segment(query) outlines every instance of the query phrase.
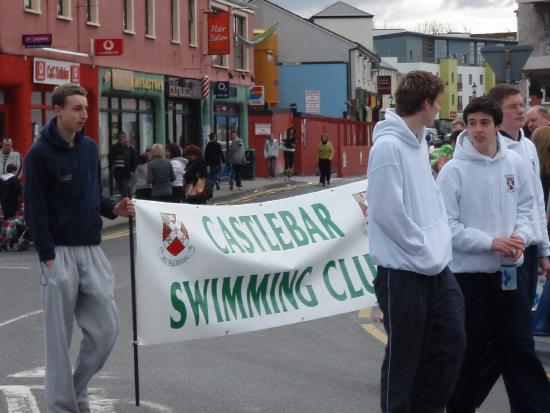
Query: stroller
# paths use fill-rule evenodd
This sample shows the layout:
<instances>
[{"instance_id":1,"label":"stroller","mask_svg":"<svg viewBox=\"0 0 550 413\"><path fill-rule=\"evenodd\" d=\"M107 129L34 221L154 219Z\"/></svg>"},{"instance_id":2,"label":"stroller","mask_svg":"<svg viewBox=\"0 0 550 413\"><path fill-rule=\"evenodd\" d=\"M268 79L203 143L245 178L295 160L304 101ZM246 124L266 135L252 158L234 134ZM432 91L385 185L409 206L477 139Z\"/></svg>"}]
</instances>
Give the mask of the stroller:
<instances>
[{"instance_id":1,"label":"stroller","mask_svg":"<svg viewBox=\"0 0 550 413\"><path fill-rule=\"evenodd\" d=\"M19 214L12 218L3 220L1 228L0 239L0 251L10 251L15 252L28 250L31 244L29 233L25 225L23 215Z\"/></svg>"}]
</instances>

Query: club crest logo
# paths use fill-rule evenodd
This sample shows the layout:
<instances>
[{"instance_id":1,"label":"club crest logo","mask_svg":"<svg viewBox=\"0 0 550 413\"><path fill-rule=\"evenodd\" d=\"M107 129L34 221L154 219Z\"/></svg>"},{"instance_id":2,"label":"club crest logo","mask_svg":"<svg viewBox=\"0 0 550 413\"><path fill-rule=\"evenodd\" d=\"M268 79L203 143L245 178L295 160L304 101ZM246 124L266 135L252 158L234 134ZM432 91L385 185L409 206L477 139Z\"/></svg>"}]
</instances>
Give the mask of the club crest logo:
<instances>
[{"instance_id":1,"label":"club crest logo","mask_svg":"<svg viewBox=\"0 0 550 413\"><path fill-rule=\"evenodd\" d=\"M189 234L184 224L176 218L176 214L162 213L161 211L160 215L162 222L162 238L163 244L158 251L159 258L166 264L170 266L178 266L186 262L195 252L195 248L189 244Z\"/></svg>"},{"instance_id":2,"label":"club crest logo","mask_svg":"<svg viewBox=\"0 0 550 413\"><path fill-rule=\"evenodd\" d=\"M365 198L366 192L367 191L361 191L363 192L354 193L353 196L356 201L358 204L364 216L364 219L361 228L362 233L367 237L368 235L368 206Z\"/></svg>"},{"instance_id":3,"label":"club crest logo","mask_svg":"<svg viewBox=\"0 0 550 413\"><path fill-rule=\"evenodd\" d=\"M506 182L506 187L508 192L514 192L516 188L515 179L514 175L507 175L505 176Z\"/></svg>"}]
</instances>

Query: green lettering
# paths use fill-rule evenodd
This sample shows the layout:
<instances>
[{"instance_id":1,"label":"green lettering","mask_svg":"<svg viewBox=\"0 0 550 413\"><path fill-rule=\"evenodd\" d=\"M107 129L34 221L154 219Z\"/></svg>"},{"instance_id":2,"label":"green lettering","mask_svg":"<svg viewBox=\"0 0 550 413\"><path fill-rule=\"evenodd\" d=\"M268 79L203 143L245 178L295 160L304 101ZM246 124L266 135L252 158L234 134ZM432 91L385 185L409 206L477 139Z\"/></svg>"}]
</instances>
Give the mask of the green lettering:
<instances>
[{"instance_id":1,"label":"green lettering","mask_svg":"<svg viewBox=\"0 0 550 413\"><path fill-rule=\"evenodd\" d=\"M263 278L258 287L257 282L258 275L254 274L250 276L249 283L247 287L247 297L249 313L250 317L254 317L252 303L255 305L258 316L262 314L260 302L260 298L267 315L272 313L267 300L267 294L269 279L270 274L264 274Z\"/></svg>"},{"instance_id":2,"label":"green lettering","mask_svg":"<svg viewBox=\"0 0 550 413\"><path fill-rule=\"evenodd\" d=\"M283 311L287 311L283 298L283 294L292 305L296 309L298 309L298 304L297 304L293 293L295 281L299 271L295 270L291 281L290 278L290 272L287 271L283 273L283 277L279 286L279 295Z\"/></svg>"},{"instance_id":3,"label":"green lettering","mask_svg":"<svg viewBox=\"0 0 550 413\"><path fill-rule=\"evenodd\" d=\"M273 244L271 240L263 228L257 216L253 214L252 218L256 224L262 235L266 241L268 245L269 248L273 251L280 251L280 246L277 244Z\"/></svg>"},{"instance_id":4,"label":"green lettering","mask_svg":"<svg viewBox=\"0 0 550 413\"><path fill-rule=\"evenodd\" d=\"M332 221L329 210L321 203L317 203L312 205L311 206L320 222L324 227L327 232L333 239L337 237L334 232L340 237L344 237L345 235L341 229Z\"/></svg>"},{"instance_id":5,"label":"green lettering","mask_svg":"<svg viewBox=\"0 0 550 413\"><path fill-rule=\"evenodd\" d=\"M211 224L212 223L211 219L207 216L203 216L202 220L203 226L206 232L210 239L216 247L219 250L224 254L229 254L229 251L230 252L228 248L222 248L216 241L212 235L209 229L207 224Z\"/></svg>"},{"instance_id":6,"label":"green lettering","mask_svg":"<svg viewBox=\"0 0 550 413\"><path fill-rule=\"evenodd\" d=\"M287 250L293 248L294 245L290 242L285 242L285 241L282 236L283 235L283 231L280 226L278 226L276 222L277 220L277 216L273 213L266 213L268 214L264 214L264 215L273 231L279 243L283 248L283 250Z\"/></svg>"},{"instance_id":7,"label":"green lettering","mask_svg":"<svg viewBox=\"0 0 550 413\"><path fill-rule=\"evenodd\" d=\"M225 225L221 219L219 216L217 219L221 229L232 253L236 252L233 246L237 247L241 253L242 253L246 252L244 250L233 236L233 235Z\"/></svg>"},{"instance_id":8,"label":"green lettering","mask_svg":"<svg viewBox=\"0 0 550 413\"><path fill-rule=\"evenodd\" d=\"M249 216L242 216L239 218L241 223L245 224L249 232L252 236L262 252L266 251L263 245L260 241L252 227L252 218Z\"/></svg>"},{"instance_id":9,"label":"green lettering","mask_svg":"<svg viewBox=\"0 0 550 413\"><path fill-rule=\"evenodd\" d=\"M280 276L280 273L275 273L273 277L271 286L270 291L270 296L273 309L275 313L280 313L280 312L276 299L276 290L277 282Z\"/></svg>"},{"instance_id":10,"label":"green lettering","mask_svg":"<svg viewBox=\"0 0 550 413\"><path fill-rule=\"evenodd\" d=\"M252 253L256 252L255 251L254 247L250 240L239 227L239 222L237 218L235 217L229 217L229 222L234 232L241 240L245 242L244 248L247 252Z\"/></svg>"},{"instance_id":11,"label":"green lettering","mask_svg":"<svg viewBox=\"0 0 550 413\"><path fill-rule=\"evenodd\" d=\"M226 277L223 279L222 290L222 298L226 319L226 321L230 321L228 310L228 305L231 310L233 314L234 319L238 319L239 316L237 312L237 304L243 319L248 318L243 304L242 295L242 285L244 277L240 276L236 278L233 288L231 288L231 277Z\"/></svg>"},{"instance_id":12,"label":"green lettering","mask_svg":"<svg viewBox=\"0 0 550 413\"><path fill-rule=\"evenodd\" d=\"M309 240L305 232L297 225L297 221L295 217L288 211L280 211L279 215L289 232L294 241L298 247L304 246L309 244Z\"/></svg>"},{"instance_id":13,"label":"green lettering","mask_svg":"<svg viewBox=\"0 0 550 413\"><path fill-rule=\"evenodd\" d=\"M332 268L336 268L336 264L334 260L330 260L325 266L323 272L323 279L326 287L329 293L336 299L340 301L345 301L347 297L345 293L339 294L336 292L331 284L329 277L329 270Z\"/></svg>"},{"instance_id":14,"label":"green lettering","mask_svg":"<svg viewBox=\"0 0 550 413\"><path fill-rule=\"evenodd\" d=\"M173 309L177 311L180 315L179 321L174 320L170 315L170 327L173 329L178 329L184 326L186 321L187 313L185 305L183 301L177 297L177 291L181 292L181 287L179 282L173 282L171 286L171 302Z\"/></svg>"},{"instance_id":15,"label":"green lettering","mask_svg":"<svg viewBox=\"0 0 550 413\"><path fill-rule=\"evenodd\" d=\"M194 288L194 295L189 286L189 280L182 283L184 287L188 299L192 309L195 321L195 325L198 326L200 319L200 314L202 310L206 325L209 321L208 309L207 296L207 290L209 281L207 278L204 282L202 296L199 287L200 280L195 281Z\"/></svg>"},{"instance_id":16,"label":"green lettering","mask_svg":"<svg viewBox=\"0 0 550 413\"><path fill-rule=\"evenodd\" d=\"M306 275L311 274L313 270L313 267L309 266L302 272L296 283L296 287L295 288L296 294L302 303L309 307L313 307L318 305L318 301L312 286L308 284L306 287L306 289L309 295L309 300L304 297L301 291L301 285Z\"/></svg>"},{"instance_id":17,"label":"green lettering","mask_svg":"<svg viewBox=\"0 0 550 413\"><path fill-rule=\"evenodd\" d=\"M349 292L350 292L351 298L355 298L359 297L364 296L364 292L361 288L356 290L351 279L345 263L345 260L341 258L338 261L341 270L345 281Z\"/></svg>"},{"instance_id":18,"label":"green lettering","mask_svg":"<svg viewBox=\"0 0 550 413\"><path fill-rule=\"evenodd\" d=\"M374 293L374 289L373 285L369 282L367 278L364 270L359 260L359 257L355 256L352 259L354 263L356 269L363 285L368 292L373 293ZM369 264L368 260L370 260L370 256L366 253L363 257L365 258L365 261L367 261L367 265Z\"/></svg>"},{"instance_id":19,"label":"green lettering","mask_svg":"<svg viewBox=\"0 0 550 413\"><path fill-rule=\"evenodd\" d=\"M213 278L211 282L211 289L214 307L216 315L216 319L218 323L224 322L221 312L218 297L218 290L217 286L218 280L217 278Z\"/></svg>"},{"instance_id":20,"label":"green lettering","mask_svg":"<svg viewBox=\"0 0 550 413\"><path fill-rule=\"evenodd\" d=\"M309 216L305 210L301 206L299 209L301 217L308 232L309 236L313 243L317 242L315 239L314 235L318 235L322 240L328 240L328 238L319 228Z\"/></svg>"}]
</instances>

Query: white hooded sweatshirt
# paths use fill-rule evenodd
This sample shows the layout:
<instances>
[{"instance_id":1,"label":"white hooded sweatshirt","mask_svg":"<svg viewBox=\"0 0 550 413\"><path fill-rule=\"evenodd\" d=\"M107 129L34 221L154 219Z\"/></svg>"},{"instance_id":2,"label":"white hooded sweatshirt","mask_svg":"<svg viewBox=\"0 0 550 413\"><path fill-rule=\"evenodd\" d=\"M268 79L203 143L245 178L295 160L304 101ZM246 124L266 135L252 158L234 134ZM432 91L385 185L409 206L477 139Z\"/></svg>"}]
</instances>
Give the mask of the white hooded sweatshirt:
<instances>
[{"instance_id":1,"label":"white hooded sweatshirt","mask_svg":"<svg viewBox=\"0 0 550 413\"><path fill-rule=\"evenodd\" d=\"M521 136L518 142L503 135L504 142L510 150L514 151L523 159L528 170L529 186L531 192L534 198L534 203L531 215L533 238L529 245L538 245L538 256L543 257L550 256L550 243L547 230L547 221L543 190L540 178L540 165L536 148L533 142L529 139L525 137L522 130L520 130Z\"/></svg>"},{"instance_id":2,"label":"white hooded sweatshirt","mask_svg":"<svg viewBox=\"0 0 550 413\"><path fill-rule=\"evenodd\" d=\"M498 134L499 149L495 157L491 158L478 152L472 144L466 130L459 135L453 157L442 169L437 179L437 183L443 195L453 239L453 258L450 265L451 271L457 273L493 273L499 271L501 264L501 256L496 252L491 251L493 238L517 234L528 244L532 237L530 218L533 200L529 187L527 172L523 160L515 153L507 148L502 135ZM523 256L518 263L523 262Z\"/></svg>"},{"instance_id":3,"label":"white hooded sweatshirt","mask_svg":"<svg viewBox=\"0 0 550 413\"><path fill-rule=\"evenodd\" d=\"M367 190L369 241L370 254L376 264L389 268L410 271L426 275L437 275L447 266L451 259L451 236L442 198L432 176L424 127L416 137L403 120L391 109L386 112L386 119L376 124L374 131L374 144L370 152L367 176L368 180Z\"/></svg>"}]
</instances>

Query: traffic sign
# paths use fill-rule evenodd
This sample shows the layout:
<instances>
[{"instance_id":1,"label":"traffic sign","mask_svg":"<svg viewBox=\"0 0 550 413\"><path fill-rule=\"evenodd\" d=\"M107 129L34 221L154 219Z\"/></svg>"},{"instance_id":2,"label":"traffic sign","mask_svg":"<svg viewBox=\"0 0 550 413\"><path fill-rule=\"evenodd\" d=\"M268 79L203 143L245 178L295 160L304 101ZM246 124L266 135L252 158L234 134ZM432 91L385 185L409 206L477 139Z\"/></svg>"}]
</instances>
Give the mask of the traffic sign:
<instances>
[{"instance_id":1,"label":"traffic sign","mask_svg":"<svg viewBox=\"0 0 550 413\"><path fill-rule=\"evenodd\" d=\"M111 39L94 39L94 54L97 56L113 56L122 55L123 51L123 38L113 38Z\"/></svg>"}]
</instances>

